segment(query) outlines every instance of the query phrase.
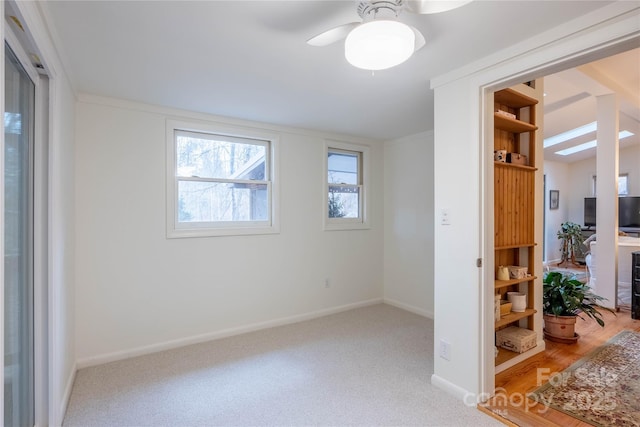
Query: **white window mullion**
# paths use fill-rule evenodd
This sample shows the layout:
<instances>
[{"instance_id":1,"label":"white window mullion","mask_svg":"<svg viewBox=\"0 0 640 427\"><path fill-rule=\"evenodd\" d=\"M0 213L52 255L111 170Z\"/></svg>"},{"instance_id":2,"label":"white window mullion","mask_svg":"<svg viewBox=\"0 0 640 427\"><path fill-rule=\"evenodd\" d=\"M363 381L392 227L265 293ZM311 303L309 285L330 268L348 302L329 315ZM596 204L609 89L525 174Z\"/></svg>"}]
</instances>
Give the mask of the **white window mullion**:
<instances>
[{"instance_id":1,"label":"white window mullion","mask_svg":"<svg viewBox=\"0 0 640 427\"><path fill-rule=\"evenodd\" d=\"M241 184L251 185L253 184L266 185L271 181L255 180L228 179L214 178L205 178L193 176L189 177L178 176L176 179L179 181L204 182L218 183Z\"/></svg>"}]
</instances>

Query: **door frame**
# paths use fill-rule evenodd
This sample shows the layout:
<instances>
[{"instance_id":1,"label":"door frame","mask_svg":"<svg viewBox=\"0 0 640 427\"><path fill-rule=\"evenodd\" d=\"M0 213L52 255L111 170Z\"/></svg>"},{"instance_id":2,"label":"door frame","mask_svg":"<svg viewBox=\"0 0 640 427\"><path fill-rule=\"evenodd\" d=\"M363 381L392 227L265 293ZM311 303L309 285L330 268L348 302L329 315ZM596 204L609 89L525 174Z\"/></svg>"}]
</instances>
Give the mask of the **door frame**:
<instances>
[{"instance_id":1,"label":"door frame","mask_svg":"<svg viewBox=\"0 0 640 427\"><path fill-rule=\"evenodd\" d=\"M636 48L640 39L640 29L633 34L624 34L618 39L592 47L581 52L573 52L560 56L556 60L543 65L526 66L519 70L487 84L480 85L482 103L480 117L481 123L480 142L480 168L481 174L479 215L481 224L480 250L487 261L481 279L482 289L480 301L481 310L480 329L480 402L495 394L494 330L492 309L494 304L493 289L495 267L493 245L494 226L493 219L493 206L494 202L492 166L493 162L493 92L523 82L533 80ZM557 53L559 48L548 47L545 52ZM536 208L544 209L543 203L536 203ZM538 166L544 174L544 164ZM544 200L544 193L540 195ZM542 269L541 265L535 267Z\"/></svg>"}]
</instances>

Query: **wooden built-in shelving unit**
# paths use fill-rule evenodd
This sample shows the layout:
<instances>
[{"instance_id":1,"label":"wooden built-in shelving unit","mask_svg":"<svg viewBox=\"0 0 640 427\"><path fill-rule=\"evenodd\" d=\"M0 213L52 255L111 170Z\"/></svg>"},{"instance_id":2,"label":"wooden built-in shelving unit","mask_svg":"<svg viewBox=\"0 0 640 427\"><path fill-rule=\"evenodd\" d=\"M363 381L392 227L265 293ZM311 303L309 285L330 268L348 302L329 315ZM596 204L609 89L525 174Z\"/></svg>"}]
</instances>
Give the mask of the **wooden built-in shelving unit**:
<instances>
[{"instance_id":1,"label":"wooden built-in shelving unit","mask_svg":"<svg viewBox=\"0 0 640 427\"><path fill-rule=\"evenodd\" d=\"M538 127L535 107L539 100L515 88L509 88L494 93L494 150L505 150L509 153L517 153L527 156L527 164L523 165L498 161L494 161L494 245L496 274L498 266L526 266L528 274L526 278L506 280L495 280L494 289L504 300L507 292L512 291L527 293L527 309L523 312L512 312L495 320L495 331L513 325L535 330L534 314L536 314L535 303L536 294L534 283L537 278L534 273L535 255L537 244L535 236L536 172L536 144ZM514 360L525 360L533 350L522 354L499 348L496 364L496 372ZM508 117L498 112L498 110L513 114L515 118Z\"/></svg>"}]
</instances>

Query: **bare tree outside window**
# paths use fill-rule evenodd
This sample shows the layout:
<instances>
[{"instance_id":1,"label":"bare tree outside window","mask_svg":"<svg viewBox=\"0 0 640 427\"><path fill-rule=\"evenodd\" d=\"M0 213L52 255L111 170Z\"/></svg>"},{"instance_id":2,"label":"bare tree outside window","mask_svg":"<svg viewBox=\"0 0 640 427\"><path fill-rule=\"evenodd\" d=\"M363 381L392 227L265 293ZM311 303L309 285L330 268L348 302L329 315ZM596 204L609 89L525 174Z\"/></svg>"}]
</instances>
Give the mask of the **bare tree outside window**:
<instances>
[{"instance_id":1,"label":"bare tree outside window","mask_svg":"<svg viewBox=\"0 0 640 427\"><path fill-rule=\"evenodd\" d=\"M361 157L360 153L341 150L329 150L328 155L328 214L329 218L358 218L360 215L360 196L361 176L360 169Z\"/></svg>"},{"instance_id":2,"label":"bare tree outside window","mask_svg":"<svg viewBox=\"0 0 640 427\"><path fill-rule=\"evenodd\" d=\"M239 141L214 135L177 131L176 136L176 152L178 188L178 222L264 221L268 219L267 182L267 146L265 142L253 143L249 140Z\"/></svg>"}]
</instances>

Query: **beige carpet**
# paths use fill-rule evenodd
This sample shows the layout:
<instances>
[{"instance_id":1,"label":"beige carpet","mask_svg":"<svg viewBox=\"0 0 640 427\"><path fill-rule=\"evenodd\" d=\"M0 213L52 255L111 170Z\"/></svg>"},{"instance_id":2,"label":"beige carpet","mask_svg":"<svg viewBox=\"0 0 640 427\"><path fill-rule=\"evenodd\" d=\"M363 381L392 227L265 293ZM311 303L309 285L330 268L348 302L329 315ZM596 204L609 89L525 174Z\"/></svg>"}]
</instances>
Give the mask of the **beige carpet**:
<instances>
[{"instance_id":1,"label":"beige carpet","mask_svg":"<svg viewBox=\"0 0 640 427\"><path fill-rule=\"evenodd\" d=\"M388 426L454 425L459 426L501 426L498 422L430 385L430 378L433 372L433 321L387 305L380 304L303 322L80 370L77 375L65 420L64 426L256 426L271 425L304 426L308 425L339 426L345 425Z\"/></svg>"},{"instance_id":2,"label":"beige carpet","mask_svg":"<svg viewBox=\"0 0 640 427\"><path fill-rule=\"evenodd\" d=\"M602 346L582 358L558 375L550 378L549 382L531 393L530 397L538 402L595 426L617 426L640 427L640 333L626 329L615 336Z\"/></svg>"}]
</instances>

